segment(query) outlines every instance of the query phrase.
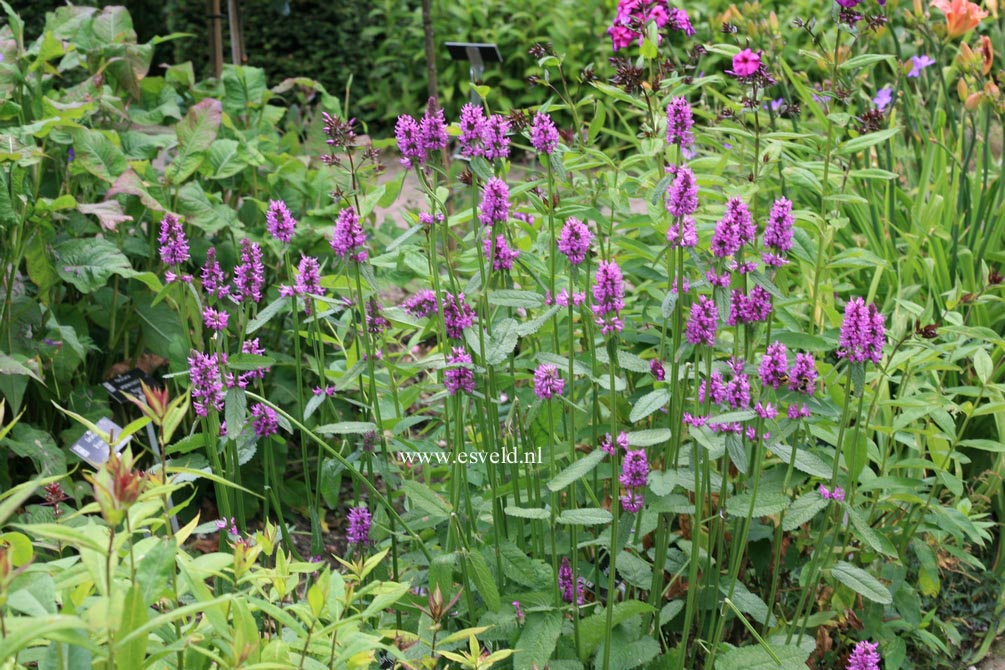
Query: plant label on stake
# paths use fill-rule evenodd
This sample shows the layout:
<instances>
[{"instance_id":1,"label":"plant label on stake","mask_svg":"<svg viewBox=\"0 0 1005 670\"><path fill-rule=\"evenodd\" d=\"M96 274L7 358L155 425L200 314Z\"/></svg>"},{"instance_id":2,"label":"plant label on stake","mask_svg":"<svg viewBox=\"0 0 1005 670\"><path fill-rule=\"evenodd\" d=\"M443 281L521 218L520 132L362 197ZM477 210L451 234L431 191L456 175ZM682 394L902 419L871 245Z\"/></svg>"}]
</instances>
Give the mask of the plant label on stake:
<instances>
[{"instance_id":1,"label":"plant label on stake","mask_svg":"<svg viewBox=\"0 0 1005 670\"><path fill-rule=\"evenodd\" d=\"M110 455L109 444L102 435L88 430L71 446L70 450L95 468L101 467L108 459ZM109 441L114 443L117 435L121 434L123 429L106 416L97 421L96 426L109 436ZM114 444L116 453L120 452L131 440L131 436Z\"/></svg>"},{"instance_id":2,"label":"plant label on stake","mask_svg":"<svg viewBox=\"0 0 1005 670\"><path fill-rule=\"evenodd\" d=\"M129 402L124 392L138 398L144 398L141 383L145 383L151 387L161 387L158 383L144 371L137 367L127 372L118 375L104 382L102 386L119 405Z\"/></svg>"}]
</instances>

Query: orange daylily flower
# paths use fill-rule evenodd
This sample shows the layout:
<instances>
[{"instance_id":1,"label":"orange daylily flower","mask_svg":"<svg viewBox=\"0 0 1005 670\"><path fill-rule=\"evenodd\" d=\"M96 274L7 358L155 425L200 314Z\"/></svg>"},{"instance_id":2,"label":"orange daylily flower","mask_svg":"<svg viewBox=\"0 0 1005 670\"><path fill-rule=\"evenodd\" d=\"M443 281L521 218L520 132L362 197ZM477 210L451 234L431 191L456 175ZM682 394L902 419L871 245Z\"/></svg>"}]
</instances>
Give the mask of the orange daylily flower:
<instances>
[{"instance_id":1,"label":"orange daylily flower","mask_svg":"<svg viewBox=\"0 0 1005 670\"><path fill-rule=\"evenodd\" d=\"M988 12L984 10L978 5L968 0L932 0L931 6L938 8L945 14L947 23L947 33L950 38L960 37L976 27L982 19L988 16Z\"/></svg>"}]
</instances>

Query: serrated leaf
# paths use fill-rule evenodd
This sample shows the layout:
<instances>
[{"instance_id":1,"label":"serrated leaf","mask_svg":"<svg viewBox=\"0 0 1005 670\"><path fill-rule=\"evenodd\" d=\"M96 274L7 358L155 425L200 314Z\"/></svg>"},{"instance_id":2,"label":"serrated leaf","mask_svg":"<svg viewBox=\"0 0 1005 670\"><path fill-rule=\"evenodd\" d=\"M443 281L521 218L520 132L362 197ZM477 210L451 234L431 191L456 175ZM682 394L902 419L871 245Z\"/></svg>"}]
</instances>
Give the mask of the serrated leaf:
<instances>
[{"instance_id":1,"label":"serrated leaf","mask_svg":"<svg viewBox=\"0 0 1005 670\"><path fill-rule=\"evenodd\" d=\"M634 423L642 420L657 411L669 402L670 396L668 389L660 388L652 391L643 396L635 404L630 412L629 420Z\"/></svg>"},{"instance_id":2,"label":"serrated leaf","mask_svg":"<svg viewBox=\"0 0 1005 670\"><path fill-rule=\"evenodd\" d=\"M225 399L225 416L227 424L227 433L230 438L237 440L243 430L247 414L247 398L245 390L238 387L235 387L228 390Z\"/></svg>"},{"instance_id":3,"label":"serrated leaf","mask_svg":"<svg viewBox=\"0 0 1005 670\"><path fill-rule=\"evenodd\" d=\"M72 284L83 293L90 293L104 286L109 278L114 274L126 275L132 271L129 261L114 244L107 240L98 238L89 239L67 239L53 246L53 252L55 269L60 278Z\"/></svg>"},{"instance_id":4,"label":"serrated leaf","mask_svg":"<svg viewBox=\"0 0 1005 670\"><path fill-rule=\"evenodd\" d=\"M439 517L448 517L452 508L448 502L426 485L420 482L412 480L406 480L401 484L405 494L414 505L428 513L432 514Z\"/></svg>"},{"instance_id":5,"label":"serrated leaf","mask_svg":"<svg viewBox=\"0 0 1005 670\"><path fill-rule=\"evenodd\" d=\"M601 611L591 616L583 618L580 622L580 642L579 655L581 660L586 661L590 655L601 643L604 639L607 628L607 611ZM646 603L636 600L629 600L615 605L611 618L611 626L617 626L634 617L655 612L654 608Z\"/></svg>"},{"instance_id":6,"label":"serrated leaf","mask_svg":"<svg viewBox=\"0 0 1005 670\"><path fill-rule=\"evenodd\" d=\"M503 510L507 516L535 520L542 520L550 518L550 512L542 508L524 508L513 506L508 506Z\"/></svg>"},{"instance_id":7,"label":"serrated leaf","mask_svg":"<svg viewBox=\"0 0 1005 670\"><path fill-rule=\"evenodd\" d=\"M577 509L564 510L557 518L558 523L569 525L604 525L610 523L613 519L612 514L607 510L600 508L581 508Z\"/></svg>"},{"instance_id":8,"label":"serrated leaf","mask_svg":"<svg viewBox=\"0 0 1005 670\"><path fill-rule=\"evenodd\" d=\"M800 449L796 448L795 460L794 464L796 469L807 474L824 479L829 479L832 475L831 468L827 465L818 457L814 454L804 449ZM781 442L770 445L769 449L779 457L782 461L787 463L791 457L793 447Z\"/></svg>"},{"instance_id":9,"label":"serrated leaf","mask_svg":"<svg viewBox=\"0 0 1005 670\"><path fill-rule=\"evenodd\" d=\"M652 446L664 443L670 440L672 436L670 429L664 428L654 429L628 432L627 435L628 441L631 446L641 447Z\"/></svg>"},{"instance_id":10,"label":"serrated leaf","mask_svg":"<svg viewBox=\"0 0 1005 670\"><path fill-rule=\"evenodd\" d=\"M347 421L328 424L319 427L314 431L321 435L344 434L364 434L369 432L376 431L376 425L371 422L359 422Z\"/></svg>"},{"instance_id":11,"label":"serrated leaf","mask_svg":"<svg viewBox=\"0 0 1005 670\"><path fill-rule=\"evenodd\" d=\"M513 670L533 670L545 667L551 658L562 630L563 617L559 612L529 613L516 645L516 651L513 657Z\"/></svg>"},{"instance_id":12,"label":"serrated leaf","mask_svg":"<svg viewBox=\"0 0 1005 670\"><path fill-rule=\"evenodd\" d=\"M884 535L880 532L872 528L868 523L856 509L846 505L845 509L848 515L856 535L876 552L892 557L898 557L898 553L891 541Z\"/></svg>"},{"instance_id":13,"label":"serrated leaf","mask_svg":"<svg viewBox=\"0 0 1005 670\"><path fill-rule=\"evenodd\" d=\"M503 362L516 347L518 340L518 323L513 319L506 318L499 322L494 328L485 355L485 363L489 365L497 365Z\"/></svg>"},{"instance_id":14,"label":"serrated leaf","mask_svg":"<svg viewBox=\"0 0 1005 670\"><path fill-rule=\"evenodd\" d=\"M210 147L208 158L208 164L210 168L209 178L216 180L228 178L244 170L249 165L240 154L240 145L237 141L228 139L216 139Z\"/></svg>"},{"instance_id":15,"label":"serrated leaf","mask_svg":"<svg viewBox=\"0 0 1005 670\"><path fill-rule=\"evenodd\" d=\"M494 578L483 555L476 551L467 551L463 555L471 569L470 573L477 589L489 610L493 612L498 612L501 605L500 595Z\"/></svg>"},{"instance_id":16,"label":"serrated leaf","mask_svg":"<svg viewBox=\"0 0 1005 670\"><path fill-rule=\"evenodd\" d=\"M569 465L547 484L548 488L553 492L557 492L562 490L569 485L585 476L595 468L603 459L606 453L598 448L586 456Z\"/></svg>"},{"instance_id":17,"label":"serrated leaf","mask_svg":"<svg viewBox=\"0 0 1005 670\"><path fill-rule=\"evenodd\" d=\"M540 294L531 291L521 290L499 289L489 293L488 302L493 305L503 306L517 308L536 308L544 305L544 298Z\"/></svg>"},{"instance_id":18,"label":"serrated leaf","mask_svg":"<svg viewBox=\"0 0 1005 670\"><path fill-rule=\"evenodd\" d=\"M891 604L893 600L888 588L877 579L864 570L844 561L838 561L831 569L831 576L839 582L850 588L867 599L880 604Z\"/></svg>"},{"instance_id":19,"label":"serrated leaf","mask_svg":"<svg viewBox=\"0 0 1005 670\"><path fill-rule=\"evenodd\" d=\"M775 491L760 491L755 499L752 512L750 508L752 493L746 492L733 496L726 501L726 510L731 516L746 517L750 511L752 517L769 516L781 512L789 504L789 498L785 494Z\"/></svg>"},{"instance_id":20,"label":"serrated leaf","mask_svg":"<svg viewBox=\"0 0 1005 670\"><path fill-rule=\"evenodd\" d=\"M829 501L821 497L816 491L804 494L804 495L792 502L784 518L782 526L783 530L787 532L792 531L810 521L822 510L827 507Z\"/></svg>"},{"instance_id":21,"label":"serrated leaf","mask_svg":"<svg viewBox=\"0 0 1005 670\"><path fill-rule=\"evenodd\" d=\"M777 664L763 647L755 645L731 649L718 657L715 663L715 670L806 670L805 662L810 653L794 645L779 646L771 644L771 649L780 661L781 665Z\"/></svg>"},{"instance_id":22,"label":"serrated leaf","mask_svg":"<svg viewBox=\"0 0 1005 670\"><path fill-rule=\"evenodd\" d=\"M112 185L120 175L125 172L128 166L126 159L120 148L107 136L100 131L81 128L76 128L71 133L75 155L74 165L78 165L99 179Z\"/></svg>"}]
</instances>

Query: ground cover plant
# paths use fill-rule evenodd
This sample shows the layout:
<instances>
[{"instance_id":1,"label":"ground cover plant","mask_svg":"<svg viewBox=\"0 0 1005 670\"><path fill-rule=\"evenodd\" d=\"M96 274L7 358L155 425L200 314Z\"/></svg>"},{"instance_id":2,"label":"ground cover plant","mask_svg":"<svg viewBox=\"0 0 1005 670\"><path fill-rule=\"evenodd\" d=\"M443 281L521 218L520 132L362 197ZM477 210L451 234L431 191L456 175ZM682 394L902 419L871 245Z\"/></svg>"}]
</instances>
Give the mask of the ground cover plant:
<instances>
[{"instance_id":1,"label":"ground cover plant","mask_svg":"<svg viewBox=\"0 0 1005 670\"><path fill-rule=\"evenodd\" d=\"M938 0L931 6L849 1L809 7L677 8L659 0L627 0L611 7L604 35L612 61L572 73L552 44L527 44L548 103L529 109L505 107L489 85L453 116L435 100L396 119L393 138L364 137L353 118L352 103L304 77L268 88L263 70L230 65L219 80L196 81L190 63L151 72L152 44L139 44L125 9L66 7L47 15L45 33L30 39L10 7L0 39L0 224L3 228L0 334L0 662L7 668L367 668L940 668L980 659L1002 626L1005 405L1003 276L1002 100L993 47L1003 36L996 7ZM406 181L418 183L422 207L392 209Z\"/></svg>"}]
</instances>

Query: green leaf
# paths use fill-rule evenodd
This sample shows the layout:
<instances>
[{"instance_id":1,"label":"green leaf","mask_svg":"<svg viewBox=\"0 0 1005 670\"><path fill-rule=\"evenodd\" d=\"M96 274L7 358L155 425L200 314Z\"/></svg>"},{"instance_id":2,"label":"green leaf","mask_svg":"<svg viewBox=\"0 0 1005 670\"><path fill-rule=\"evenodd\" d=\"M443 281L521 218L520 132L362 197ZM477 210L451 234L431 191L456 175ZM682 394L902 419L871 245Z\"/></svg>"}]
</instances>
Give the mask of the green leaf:
<instances>
[{"instance_id":1,"label":"green leaf","mask_svg":"<svg viewBox=\"0 0 1005 670\"><path fill-rule=\"evenodd\" d=\"M240 145L237 141L226 139L217 139L211 146L208 157L208 164L211 169L209 177L215 180L228 178L244 170L248 165L239 151Z\"/></svg>"},{"instance_id":2,"label":"green leaf","mask_svg":"<svg viewBox=\"0 0 1005 670\"><path fill-rule=\"evenodd\" d=\"M424 510L424 511L437 517L448 517L452 510L451 505L443 498L426 485L420 482L413 480L406 480L401 484L405 494L417 508Z\"/></svg>"},{"instance_id":3,"label":"green leaf","mask_svg":"<svg viewBox=\"0 0 1005 670\"><path fill-rule=\"evenodd\" d=\"M527 615L527 619L516 645L516 651L513 657L513 670L535 670L546 667L556 647L562 628L563 616L558 612L547 612L545 613L531 613Z\"/></svg>"},{"instance_id":4,"label":"green leaf","mask_svg":"<svg viewBox=\"0 0 1005 670\"><path fill-rule=\"evenodd\" d=\"M823 498L816 491L805 494L791 503L782 523L782 529L787 532L792 531L810 521L822 510L828 506L829 501Z\"/></svg>"},{"instance_id":5,"label":"green leaf","mask_svg":"<svg viewBox=\"0 0 1005 670\"><path fill-rule=\"evenodd\" d=\"M762 646L747 646L731 649L718 657L715 663L715 670L806 670L806 662L810 653L794 645L779 646L771 645L772 650L781 662L781 666L777 664Z\"/></svg>"},{"instance_id":6,"label":"green leaf","mask_svg":"<svg viewBox=\"0 0 1005 670\"><path fill-rule=\"evenodd\" d=\"M265 71L260 68L227 64L224 68L222 75L222 81L224 85L224 96L223 105L228 114L235 116L245 115L253 108L261 107L265 103L268 92Z\"/></svg>"},{"instance_id":7,"label":"green leaf","mask_svg":"<svg viewBox=\"0 0 1005 670\"><path fill-rule=\"evenodd\" d=\"M632 408L629 418L632 423L640 421L657 411L668 403L670 396L668 389L661 388L651 391L639 399Z\"/></svg>"},{"instance_id":8,"label":"green leaf","mask_svg":"<svg viewBox=\"0 0 1005 670\"><path fill-rule=\"evenodd\" d=\"M376 431L376 425L371 422L359 422L347 421L328 424L319 427L314 431L321 435L344 434L364 434L369 432Z\"/></svg>"},{"instance_id":9,"label":"green leaf","mask_svg":"<svg viewBox=\"0 0 1005 670\"><path fill-rule=\"evenodd\" d=\"M838 155L847 155L856 153L874 146L897 136L903 131L900 127L894 127L870 133L848 140L840 145L837 152Z\"/></svg>"},{"instance_id":10,"label":"green leaf","mask_svg":"<svg viewBox=\"0 0 1005 670\"><path fill-rule=\"evenodd\" d=\"M824 479L829 479L832 475L831 468L827 465L818 457L814 454L804 449L796 448L795 461L795 468L807 474ZM782 461L787 463L791 457L793 448L783 442L778 442L769 447L770 451L777 455Z\"/></svg>"},{"instance_id":11,"label":"green leaf","mask_svg":"<svg viewBox=\"0 0 1005 670\"><path fill-rule=\"evenodd\" d=\"M831 569L831 576L841 583L867 599L880 604L889 604L894 601L887 587L866 571L845 561L838 561Z\"/></svg>"},{"instance_id":12,"label":"green leaf","mask_svg":"<svg viewBox=\"0 0 1005 670\"><path fill-rule=\"evenodd\" d=\"M124 155L119 147L115 145L109 137L99 131L82 128L76 128L71 133L75 155L74 166L79 166L99 179L110 184L114 183L119 175L126 171L128 165Z\"/></svg>"},{"instance_id":13,"label":"green leaf","mask_svg":"<svg viewBox=\"0 0 1005 670\"><path fill-rule=\"evenodd\" d=\"M885 62L892 64L896 63L894 56L887 54L863 54L851 58L843 62L839 65L839 69L848 70L874 66L878 63Z\"/></svg>"},{"instance_id":14,"label":"green leaf","mask_svg":"<svg viewBox=\"0 0 1005 670\"><path fill-rule=\"evenodd\" d=\"M166 172L167 179L173 183L181 183L199 168L204 158L204 152L210 148L216 138L222 119L222 105L217 99L206 98L190 108L183 119L175 127L179 143L179 149L174 161Z\"/></svg>"},{"instance_id":15,"label":"green leaf","mask_svg":"<svg viewBox=\"0 0 1005 670\"><path fill-rule=\"evenodd\" d=\"M760 491L754 503L752 517L768 516L781 512L789 504L789 497L780 492ZM729 498L726 502L726 509L731 516L746 517L750 511L750 507L752 494L748 491Z\"/></svg>"},{"instance_id":16,"label":"green leaf","mask_svg":"<svg viewBox=\"0 0 1005 670\"><path fill-rule=\"evenodd\" d=\"M876 552L892 557L897 558L898 553L892 542L882 533L872 528L857 510L848 505L843 506L848 515L856 535Z\"/></svg>"},{"instance_id":17,"label":"green leaf","mask_svg":"<svg viewBox=\"0 0 1005 670\"><path fill-rule=\"evenodd\" d=\"M92 238L88 239L67 239L53 246L53 252L56 271L60 278L70 283L83 293L90 293L104 286L109 278L114 274L126 275L133 271L129 261L115 245L106 239Z\"/></svg>"},{"instance_id":18,"label":"green leaf","mask_svg":"<svg viewBox=\"0 0 1005 670\"><path fill-rule=\"evenodd\" d=\"M498 612L501 605L500 595L494 578L483 555L476 551L467 551L462 554L468 562L474 582L488 609L493 612Z\"/></svg>"},{"instance_id":19,"label":"green leaf","mask_svg":"<svg viewBox=\"0 0 1005 670\"><path fill-rule=\"evenodd\" d=\"M227 433L230 439L236 439L240 436L245 424L247 415L247 397L244 389L235 386L227 391L225 398L225 417L227 424Z\"/></svg>"},{"instance_id":20,"label":"green leaf","mask_svg":"<svg viewBox=\"0 0 1005 670\"><path fill-rule=\"evenodd\" d=\"M123 636L144 625L149 618L149 610L144 601L143 594L138 584L133 584L126 593L120 625L117 634ZM121 668L143 668L148 640L148 636L136 636L119 647L115 660Z\"/></svg>"},{"instance_id":21,"label":"green leaf","mask_svg":"<svg viewBox=\"0 0 1005 670\"><path fill-rule=\"evenodd\" d=\"M539 294L531 291L521 290L500 289L492 291L489 295L489 303L494 305L518 308L538 308L544 304L543 297Z\"/></svg>"},{"instance_id":22,"label":"green leaf","mask_svg":"<svg viewBox=\"0 0 1005 670\"><path fill-rule=\"evenodd\" d=\"M670 440L672 436L670 429L664 428L656 429L628 432L627 436L630 445L640 447L652 446L664 443Z\"/></svg>"},{"instance_id":23,"label":"green leaf","mask_svg":"<svg viewBox=\"0 0 1005 670\"><path fill-rule=\"evenodd\" d=\"M604 525L610 523L613 518L612 514L605 509L599 508L582 508L565 510L557 517L558 523L569 525Z\"/></svg>"},{"instance_id":24,"label":"green leaf","mask_svg":"<svg viewBox=\"0 0 1005 670\"><path fill-rule=\"evenodd\" d=\"M550 512L542 508L524 508L513 506L507 506L504 510L505 514L512 517L536 520L543 520L550 518Z\"/></svg>"},{"instance_id":25,"label":"green leaf","mask_svg":"<svg viewBox=\"0 0 1005 670\"><path fill-rule=\"evenodd\" d=\"M140 560L137 566L136 577L136 583L144 597L143 603L148 606L157 601L167 588L170 577L174 574L175 558L177 551L177 543L163 538L155 544Z\"/></svg>"},{"instance_id":26,"label":"green leaf","mask_svg":"<svg viewBox=\"0 0 1005 670\"><path fill-rule=\"evenodd\" d=\"M740 611L751 616L759 624L769 618L769 626L774 626L777 621L775 615L770 615L768 606L758 595L752 592L741 582L737 580L733 588L733 594L730 599ZM725 596L729 597L729 586L724 584L720 586L720 592Z\"/></svg>"},{"instance_id":27,"label":"green leaf","mask_svg":"<svg viewBox=\"0 0 1005 670\"><path fill-rule=\"evenodd\" d=\"M497 365L503 362L516 347L518 340L518 324L514 319L506 318L496 324L486 350L484 362L488 365Z\"/></svg>"},{"instance_id":28,"label":"green leaf","mask_svg":"<svg viewBox=\"0 0 1005 670\"><path fill-rule=\"evenodd\" d=\"M94 17L91 28L95 36L102 42L109 44L128 42L136 42L137 36L129 13L124 6L110 6L104 8L101 13Z\"/></svg>"},{"instance_id":29,"label":"green leaf","mask_svg":"<svg viewBox=\"0 0 1005 670\"><path fill-rule=\"evenodd\" d=\"M562 490L570 484L580 479L593 470L603 459L606 454L603 450L598 449L569 465L547 484L548 488L553 492L557 492Z\"/></svg>"},{"instance_id":30,"label":"green leaf","mask_svg":"<svg viewBox=\"0 0 1005 670\"><path fill-rule=\"evenodd\" d=\"M976 374L982 385L986 385L992 376L994 366L991 358L985 349L981 348L975 352L973 363Z\"/></svg>"},{"instance_id":31,"label":"green leaf","mask_svg":"<svg viewBox=\"0 0 1005 670\"><path fill-rule=\"evenodd\" d=\"M24 363L4 353L0 353L0 375L18 375L27 376L32 378L39 382L43 382L42 378L33 370Z\"/></svg>"},{"instance_id":32,"label":"green leaf","mask_svg":"<svg viewBox=\"0 0 1005 670\"><path fill-rule=\"evenodd\" d=\"M227 368L233 370L244 371L257 370L261 368L268 367L275 365L276 361L274 358L267 356L242 353L234 354L228 357Z\"/></svg>"},{"instance_id":33,"label":"green leaf","mask_svg":"<svg viewBox=\"0 0 1005 670\"><path fill-rule=\"evenodd\" d=\"M277 315L288 307L290 303L290 297L280 297L258 312L257 317L250 321L247 327L247 333L250 335L271 321Z\"/></svg>"},{"instance_id":34,"label":"green leaf","mask_svg":"<svg viewBox=\"0 0 1005 670\"><path fill-rule=\"evenodd\" d=\"M601 643L604 639L607 628L607 612L603 610L580 621L580 642L579 655L581 660L586 661L590 655ZM612 614L611 626L617 626L634 617L655 612L654 608L646 603L636 600L629 600L615 605Z\"/></svg>"}]
</instances>

